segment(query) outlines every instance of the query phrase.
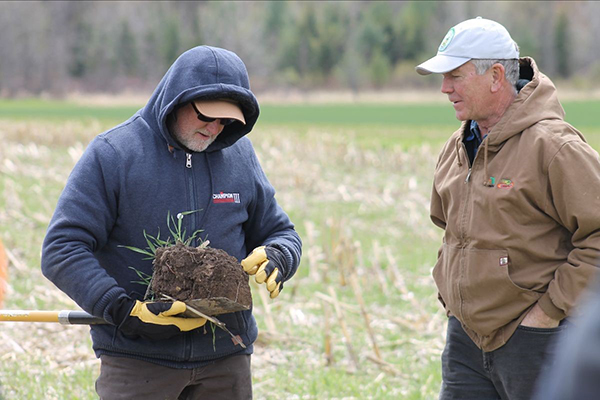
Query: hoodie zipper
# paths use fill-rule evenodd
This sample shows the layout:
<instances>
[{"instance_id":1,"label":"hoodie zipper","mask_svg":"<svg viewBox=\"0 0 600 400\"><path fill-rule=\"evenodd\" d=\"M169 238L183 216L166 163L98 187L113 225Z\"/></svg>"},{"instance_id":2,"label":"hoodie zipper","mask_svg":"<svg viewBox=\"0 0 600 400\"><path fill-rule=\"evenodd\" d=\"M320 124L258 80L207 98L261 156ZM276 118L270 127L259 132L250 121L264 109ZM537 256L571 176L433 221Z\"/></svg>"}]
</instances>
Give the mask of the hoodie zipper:
<instances>
[{"instance_id":1,"label":"hoodie zipper","mask_svg":"<svg viewBox=\"0 0 600 400\"><path fill-rule=\"evenodd\" d=\"M186 161L185 166L187 170L188 168L188 173L186 173L186 177L188 186L189 200L190 209L186 211L191 211L196 210L196 204L194 182L194 173L192 167L192 153L186 153ZM193 332L188 332L183 336L184 346L184 354L186 359L190 358L193 351L193 340L188 340L192 338ZM189 236L193 235L196 229L196 216L193 214L189 215L190 219L189 222L191 230Z\"/></svg>"},{"instance_id":2,"label":"hoodie zipper","mask_svg":"<svg viewBox=\"0 0 600 400\"><path fill-rule=\"evenodd\" d=\"M186 153L186 167L189 171L187 178L188 182L189 200L190 209L186 211L193 211L197 210L196 198L195 193L195 182L194 173L192 167L192 153ZM196 229L196 216L192 215L190 219L190 229L191 227L190 236L194 233Z\"/></svg>"}]
</instances>

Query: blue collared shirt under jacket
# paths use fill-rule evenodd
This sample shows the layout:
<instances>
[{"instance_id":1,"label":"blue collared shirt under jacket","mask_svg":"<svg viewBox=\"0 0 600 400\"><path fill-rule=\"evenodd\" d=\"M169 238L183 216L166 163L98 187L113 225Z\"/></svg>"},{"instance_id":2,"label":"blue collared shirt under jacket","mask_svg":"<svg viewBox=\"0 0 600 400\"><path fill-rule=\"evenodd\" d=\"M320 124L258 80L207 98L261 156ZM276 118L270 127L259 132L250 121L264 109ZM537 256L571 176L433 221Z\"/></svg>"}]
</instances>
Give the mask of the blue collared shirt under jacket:
<instances>
[{"instance_id":1,"label":"blue collared shirt under jacket","mask_svg":"<svg viewBox=\"0 0 600 400\"><path fill-rule=\"evenodd\" d=\"M120 246L147 247L143 232L166 239L168 233L167 214L176 215L181 212L200 210L183 218L186 232L203 231L200 237L209 239L211 247L222 249L239 260L245 258L256 246L273 244L283 251L288 263L285 279L289 279L297 270L301 254L301 241L287 215L276 202L274 189L263 172L250 141L245 135L251 131L259 115L259 105L249 86L247 71L242 61L233 52L201 45L181 55L166 73L146 105L127 121L99 135L91 142L69 177L49 226L42 250L42 270L45 276L75 301L83 310L111 322L110 308L120 297L127 296L141 300L146 290L135 270L152 275L152 263L143 256ZM233 334L240 336L247 348L234 344L226 332L216 328L214 346L212 329L198 329L161 341L124 337L114 324L91 326L93 346L97 356L104 354L132 357L176 368L192 368L231 354L251 354L257 334L257 326L251 310L218 316ZM177 106L198 98L226 98L238 101L244 113L246 125L236 122L227 126L205 152L187 153L173 140L167 129L166 118ZM220 201L222 197L232 198L229 202Z\"/></svg>"},{"instance_id":2,"label":"blue collared shirt under jacket","mask_svg":"<svg viewBox=\"0 0 600 400\"><path fill-rule=\"evenodd\" d=\"M478 125L476 121L471 120L469 132L468 136L464 137L463 141L465 145L470 162L472 164L478 149L482 142L485 137L481 138L481 133Z\"/></svg>"}]
</instances>

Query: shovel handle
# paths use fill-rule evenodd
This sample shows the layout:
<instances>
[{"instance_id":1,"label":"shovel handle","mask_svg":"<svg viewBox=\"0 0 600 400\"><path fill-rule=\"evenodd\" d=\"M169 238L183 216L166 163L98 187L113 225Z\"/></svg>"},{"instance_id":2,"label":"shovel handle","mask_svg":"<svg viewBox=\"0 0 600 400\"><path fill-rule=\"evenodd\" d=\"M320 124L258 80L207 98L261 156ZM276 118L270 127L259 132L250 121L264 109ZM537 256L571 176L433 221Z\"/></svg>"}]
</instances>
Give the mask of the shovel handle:
<instances>
[{"instance_id":1,"label":"shovel handle","mask_svg":"<svg viewBox=\"0 0 600 400\"><path fill-rule=\"evenodd\" d=\"M59 323L63 325L83 325L108 324L104 319L93 316L84 311L72 311L68 310L58 311L21 310L0 310L0 321L31 322L46 322Z\"/></svg>"}]
</instances>

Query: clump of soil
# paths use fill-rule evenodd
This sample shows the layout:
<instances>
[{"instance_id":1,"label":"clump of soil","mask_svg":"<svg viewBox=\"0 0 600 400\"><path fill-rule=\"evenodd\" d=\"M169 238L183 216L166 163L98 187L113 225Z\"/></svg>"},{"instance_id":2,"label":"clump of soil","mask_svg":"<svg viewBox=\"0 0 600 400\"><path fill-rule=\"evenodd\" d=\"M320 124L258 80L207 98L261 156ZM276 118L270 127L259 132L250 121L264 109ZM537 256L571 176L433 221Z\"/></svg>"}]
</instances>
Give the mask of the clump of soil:
<instances>
[{"instance_id":1,"label":"clump of soil","mask_svg":"<svg viewBox=\"0 0 600 400\"><path fill-rule=\"evenodd\" d=\"M155 295L165 294L192 305L208 315L215 315L250 308L252 303L251 292L249 284L249 278L236 258L219 249L209 247L197 248L178 243L174 246L157 248L151 288Z\"/></svg>"}]
</instances>

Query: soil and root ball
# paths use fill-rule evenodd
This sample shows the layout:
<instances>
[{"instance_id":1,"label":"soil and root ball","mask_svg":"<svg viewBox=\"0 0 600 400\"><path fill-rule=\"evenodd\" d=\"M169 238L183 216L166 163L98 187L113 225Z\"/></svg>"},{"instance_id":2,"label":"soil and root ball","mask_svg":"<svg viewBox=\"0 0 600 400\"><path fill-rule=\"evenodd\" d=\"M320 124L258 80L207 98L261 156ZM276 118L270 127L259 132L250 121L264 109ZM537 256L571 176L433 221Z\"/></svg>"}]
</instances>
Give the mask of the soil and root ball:
<instances>
[{"instance_id":1,"label":"soil and root ball","mask_svg":"<svg viewBox=\"0 0 600 400\"><path fill-rule=\"evenodd\" d=\"M216 299L229 304L237 303L240 309L249 309L252 303L251 292L249 284L249 278L236 258L219 249L208 247L189 247L180 242L173 246L157 248L154 263L154 271L151 285L151 289L155 296L159 297L164 294L189 304L200 299ZM214 315L225 312L224 310L201 310L209 315Z\"/></svg>"}]
</instances>

